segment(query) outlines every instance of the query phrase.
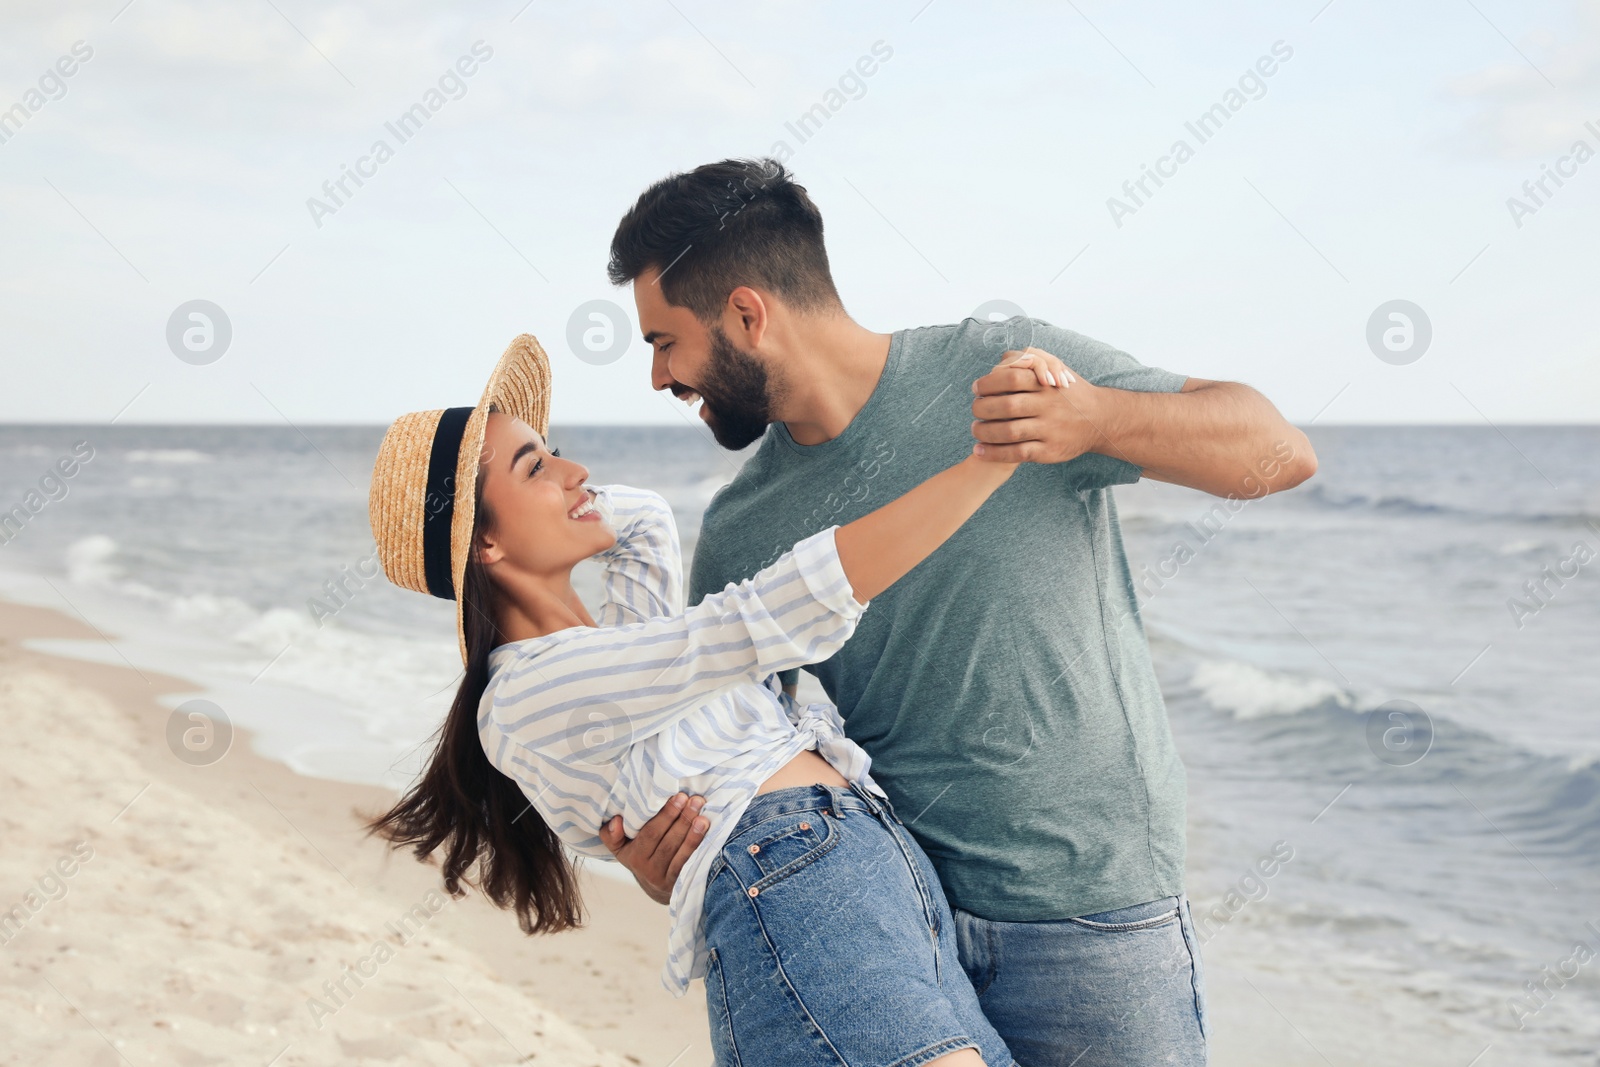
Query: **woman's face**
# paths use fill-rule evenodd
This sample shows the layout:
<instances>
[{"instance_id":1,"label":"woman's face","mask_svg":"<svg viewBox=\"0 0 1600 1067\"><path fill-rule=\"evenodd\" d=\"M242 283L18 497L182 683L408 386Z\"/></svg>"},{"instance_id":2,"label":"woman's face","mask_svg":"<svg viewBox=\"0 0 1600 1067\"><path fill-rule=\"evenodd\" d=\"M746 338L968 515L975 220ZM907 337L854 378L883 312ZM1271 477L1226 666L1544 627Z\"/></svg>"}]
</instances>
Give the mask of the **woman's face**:
<instances>
[{"instance_id":1,"label":"woman's face","mask_svg":"<svg viewBox=\"0 0 1600 1067\"><path fill-rule=\"evenodd\" d=\"M565 576L574 564L615 545L615 533L591 507L592 495L584 488L589 472L580 464L553 454L537 432L514 416L492 412L488 416L479 474L483 502L493 514L494 528L479 536L479 558L493 570L501 567L535 576Z\"/></svg>"}]
</instances>

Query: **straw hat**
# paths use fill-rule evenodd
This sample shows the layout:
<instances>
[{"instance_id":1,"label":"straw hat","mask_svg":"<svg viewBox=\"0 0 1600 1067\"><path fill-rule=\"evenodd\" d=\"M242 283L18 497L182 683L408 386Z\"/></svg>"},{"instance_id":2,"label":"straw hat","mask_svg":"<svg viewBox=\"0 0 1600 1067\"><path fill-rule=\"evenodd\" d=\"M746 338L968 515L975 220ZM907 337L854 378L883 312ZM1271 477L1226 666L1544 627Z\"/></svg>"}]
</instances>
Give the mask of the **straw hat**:
<instances>
[{"instance_id":1,"label":"straw hat","mask_svg":"<svg viewBox=\"0 0 1600 1067\"><path fill-rule=\"evenodd\" d=\"M526 333L513 339L497 364L477 406L430 410L403 415L388 428L376 458L369 496L369 519L383 570L391 581L404 588L456 601L458 644L464 665L467 661L461 601L456 594L462 587L474 524L477 473L490 409L517 417L544 436L548 432L551 380L548 358L536 338Z\"/></svg>"}]
</instances>

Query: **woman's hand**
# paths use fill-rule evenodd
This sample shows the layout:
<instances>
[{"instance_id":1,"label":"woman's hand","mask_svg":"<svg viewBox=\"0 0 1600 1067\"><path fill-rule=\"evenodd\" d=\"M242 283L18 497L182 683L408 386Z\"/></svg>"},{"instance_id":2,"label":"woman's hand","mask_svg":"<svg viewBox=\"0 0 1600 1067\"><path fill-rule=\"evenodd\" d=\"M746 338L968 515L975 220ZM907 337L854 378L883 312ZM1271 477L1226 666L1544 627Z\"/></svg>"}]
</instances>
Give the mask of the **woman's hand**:
<instances>
[{"instance_id":1,"label":"woman's hand","mask_svg":"<svg viewBox=\"0 0 1600 1067\"><path fill-rule=\"evenodd\" d=\"M1007 367L1032 369L1040 386L1065 389L1076 380L1075 375L1059 358L1038 348L1030 347L1020 352L1012 351L1005 353L996 370Z\"/></svg>"}]
</instances>

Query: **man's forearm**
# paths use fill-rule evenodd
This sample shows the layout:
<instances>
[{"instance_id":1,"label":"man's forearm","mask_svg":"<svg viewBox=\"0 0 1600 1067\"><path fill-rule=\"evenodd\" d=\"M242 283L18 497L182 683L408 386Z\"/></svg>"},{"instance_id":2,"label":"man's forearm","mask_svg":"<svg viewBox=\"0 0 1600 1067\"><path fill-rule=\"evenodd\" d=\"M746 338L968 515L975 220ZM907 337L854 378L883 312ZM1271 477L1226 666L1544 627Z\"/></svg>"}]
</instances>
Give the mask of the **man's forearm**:
<instances>
[{"instance_id":1,"label":"man's forearm","mask_svg":"<svg viewBox=\"0 0 1600 1067\"><path fill-rule=\"evenodd\" d=\"M1191 379L1178 393L1152 393L1102 389L1093 420L1101 438L1090 450L1125 459L1141 468L1144 476L1227 497L1256 497L1296 486L1315 473L1317 461L1307 436L1288 422L1262 394L1244 384Z\"/></svg>"},{"instance_id":2,"label":"man's forearm","mask_svg":"<svg viewBox=\"0 0 1600 1067\"><path fill-rule=\"evenodd\" d=\"M1316 472L1316 458L1307 437L1284 419L1264 396L1243 384L1189 378L1179 392L1138 392L1097 385L1075 375L1055 355L1031 348L1020 354L1065 376L1061 389L1038 385L1036 369L1005 362L973 383L975 453L991 462L1068 462L1089 451L1121 458L1139 467L1145 476L1226 497L1257 497L1296 486Z\"/></svg>"}]
</instances>

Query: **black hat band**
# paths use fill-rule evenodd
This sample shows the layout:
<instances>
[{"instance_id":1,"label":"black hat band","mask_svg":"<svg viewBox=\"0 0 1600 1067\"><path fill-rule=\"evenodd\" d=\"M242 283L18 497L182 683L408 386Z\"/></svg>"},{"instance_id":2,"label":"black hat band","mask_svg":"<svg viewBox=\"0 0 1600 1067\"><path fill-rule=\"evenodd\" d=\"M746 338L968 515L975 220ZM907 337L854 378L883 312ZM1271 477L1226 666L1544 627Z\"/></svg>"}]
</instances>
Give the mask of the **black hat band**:
<instances>
[{"instance_id":1,"label":"black hat band","mask_svg":"<svg viewBox=\"0 0 1600 1067\"><path fill-rule=\"evenodd\" d=\"M424 574L428 592L447 601L455 598L451 559L451 535L455 506L455 484L461 444L468 421L474 409L470 407L447 408L441 415L432 439L424 504L423 549Z\"/></svg>"}]
</instances>

